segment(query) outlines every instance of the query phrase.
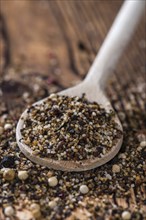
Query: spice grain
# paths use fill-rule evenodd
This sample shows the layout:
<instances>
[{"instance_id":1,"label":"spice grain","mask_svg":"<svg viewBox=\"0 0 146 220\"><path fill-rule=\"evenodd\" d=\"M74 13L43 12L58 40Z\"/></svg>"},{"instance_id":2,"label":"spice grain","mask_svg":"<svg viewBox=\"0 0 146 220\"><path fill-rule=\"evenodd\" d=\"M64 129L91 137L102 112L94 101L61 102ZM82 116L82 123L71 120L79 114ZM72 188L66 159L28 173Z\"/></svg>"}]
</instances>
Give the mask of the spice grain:
<instances>
[{"instance_id":1,"label":"spice grain","mask_svg":"<svg viewBox=\"0 0 146 220\"><path fill-rule=\"evenodd\" d=\"M21 171L22 170L18 171L18 178L21 180L25 180L29 177L28 172L24 170L23 172L23 170Z\"/></svg>"}]
</instances>

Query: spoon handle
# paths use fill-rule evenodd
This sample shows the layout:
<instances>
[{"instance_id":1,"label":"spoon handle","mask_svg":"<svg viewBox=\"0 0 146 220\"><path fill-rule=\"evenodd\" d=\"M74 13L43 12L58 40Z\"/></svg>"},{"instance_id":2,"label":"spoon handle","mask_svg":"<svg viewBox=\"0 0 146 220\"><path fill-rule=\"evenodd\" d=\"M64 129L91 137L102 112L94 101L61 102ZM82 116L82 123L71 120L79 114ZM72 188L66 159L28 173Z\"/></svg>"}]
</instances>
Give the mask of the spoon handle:
<instances>
[{"instance_id":1,"label":"spoon handle","mask_svg":"<svg viewBox=\"0 0 146 220\"><path fill-rule=\"evenodd\" d=\"M122 54L124 49L128 43L136 27L137 26L145 7L146 2L143 0L126 0L118 14L106 38L105 38L104 42L97 55L85 79L85 82L89 83L93 82L99 85L100 86L104 87L105 85L106 79L107 79L109 75L115 67L118 61Z\"/></svg>"}]
</instances>

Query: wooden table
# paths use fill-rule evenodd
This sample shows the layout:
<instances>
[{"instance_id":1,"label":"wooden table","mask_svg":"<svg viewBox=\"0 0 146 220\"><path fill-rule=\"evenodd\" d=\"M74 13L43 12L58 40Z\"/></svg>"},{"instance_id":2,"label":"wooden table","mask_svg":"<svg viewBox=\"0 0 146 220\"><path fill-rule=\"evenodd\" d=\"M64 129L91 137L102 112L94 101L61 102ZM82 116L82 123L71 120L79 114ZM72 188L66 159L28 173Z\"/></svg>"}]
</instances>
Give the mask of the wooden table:
<instances>
[{"instance_id":1,"label":"wooden table","mask_svg":"<svg viewBox=\"0 0 146 220\"><path fill-rule=\"evenodd\" d=\"M4 97L3 101L15 108L15 100L18 92L22 93L27 90L31 89L32 83L32 78L35 82L35 76L41 75L43 80L40 85L46 88L46 94L69 87L78 83L84 78L108 31L123 1L121 0L67 0L39 0L1 0L0 35L0 83L4 91ZM110 99L122 122L124 128L126 132L125 135L127 138L123 150L127 147L126 142L131 136L131 131L135 131L134 135L140 134L146 139L146 130L144 122L145 116L144 114L146 70L145 72L146 32L145 28L146 22L146 17L143 17L137 29L135 34L107 85L107 92ZM146 197L144 187L144 180L141 178L140 185L133 186L129 190L130 196L124 196L119 198L115 193L110 196L109 200L116 206L131 210L132 213L135 210L140 210L144 219L144 212L146 201ZM8 80L12 81L17 88L18 85L18 90L9 92L3 83ZM137 149L137 143L134 144L133 151ZM112 217L107 215L105 219L112 219ZM49 85L45 82L47 77L49 80ZM55 87L50 87L52 82ZM84 217L78 219L88 219ZM144 173L144 165L142 169Z\"/></svg>"}]
</instances>

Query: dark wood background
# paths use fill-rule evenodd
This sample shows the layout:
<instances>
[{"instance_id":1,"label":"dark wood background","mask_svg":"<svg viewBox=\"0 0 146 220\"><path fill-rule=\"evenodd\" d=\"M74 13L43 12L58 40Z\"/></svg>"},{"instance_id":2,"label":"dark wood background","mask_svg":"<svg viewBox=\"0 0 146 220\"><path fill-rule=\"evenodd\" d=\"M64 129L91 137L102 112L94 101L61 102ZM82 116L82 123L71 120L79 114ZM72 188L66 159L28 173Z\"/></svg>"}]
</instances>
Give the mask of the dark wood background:
<instances>
[{"instance_id":1,"label":"dark wood background","mask_svg":"<svg viewBox=\"0 0 146 220\"><path fill-rule=\"evenodd\" d=\"M9 80L22 83L26 90L32 86L33 79L37 74L47 78L56 83L57 90L72 86L78 83L84 78L108 31L123 1L121 0L46 0L1 0L0 35L0 81ZM134 36L120 61L107 86L107 92L110 99L121 120L124 114L125 118L122 122L124 129L133 130L146 134L146 130L144 122L145 85L146 77L145 73L146 31L146 17L143 16ZM132 211L134 206L136 206L136 201L137 195L144 199L144 187L142 186L136 191L132 191L131 197L128 201L124 197L116 200L116 204L125 207L130 207ZM50 89L49 92L55 91ZM142 209L143 205L140 203Z\"/></svg>"},{"instance_id":2,"label":"dark wood background","mask_svg":"<svg viewBox=\"0 0 146 220\"><path fill-rule=\"evenodd\" d=\"M33 0L1 0L1 21L0 25L1 29L1 58L1 74L5 72L11 67L18 69L24 72L37 72L44 74L51 74L55 75L55 69L59 68L62 73L56 76L64 86L69 86L85 76L107 33L123 1L119 0L104 1L92 0L61 0L57 1ZM134 76L135 73L143 73L144 59L144 52L139 45L140 41L145 39L144 19L143 17L134 37L131 42L117 69L118 74L125 77L126 74ZM50 62L51 58L55 58L56 63ZM56 66L52 70L52 66Z\"/></svg>"}]
</instances>

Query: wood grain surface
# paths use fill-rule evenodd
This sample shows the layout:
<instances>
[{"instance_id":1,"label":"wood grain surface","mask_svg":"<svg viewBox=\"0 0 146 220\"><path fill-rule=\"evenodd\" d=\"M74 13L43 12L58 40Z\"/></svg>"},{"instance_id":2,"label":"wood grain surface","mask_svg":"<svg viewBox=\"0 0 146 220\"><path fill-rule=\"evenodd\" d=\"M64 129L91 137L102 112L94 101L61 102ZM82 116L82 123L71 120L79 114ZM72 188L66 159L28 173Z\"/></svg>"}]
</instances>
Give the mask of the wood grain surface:
<instances>
[{"instance_id":1,"label":"wood grain surface","mask_svg":"<svg viewBox=\"0 0 146 220\"><path fill-rule=\"evenodd\" d=\"M31 79L38 74L44 77L50 77L53 81L57 82L57 88L60 90L69 87L78 83L84 78L98 51L123 1L121 0L68 0L51 0L1 0L0 31L0 82L7 79L16 81L23 84L22 89L30 89L31 85ZM136 132L146 133L145 122L144 124L145 114L145 89L144 89L146 78L145 64L146 58L146 18L144 14L134 36L120 61L107 86L107 93L112 103L120 118L124 115L126 119L122 123L125 130L136 130ZM121 198L113 196L105 198L118 206L132 210L136 207L140 197L144 200L146 199L143 183L138 189L131 189L129 198L123 196ZM141 211L146 209L142 202L139 202ZM72 215L76 215L77 209Z\"/></svg>"}]
</instances>

